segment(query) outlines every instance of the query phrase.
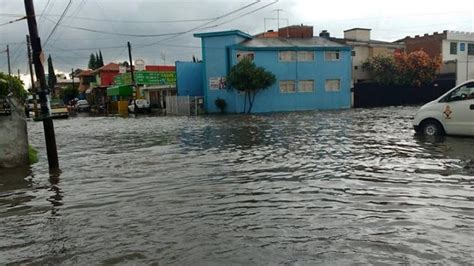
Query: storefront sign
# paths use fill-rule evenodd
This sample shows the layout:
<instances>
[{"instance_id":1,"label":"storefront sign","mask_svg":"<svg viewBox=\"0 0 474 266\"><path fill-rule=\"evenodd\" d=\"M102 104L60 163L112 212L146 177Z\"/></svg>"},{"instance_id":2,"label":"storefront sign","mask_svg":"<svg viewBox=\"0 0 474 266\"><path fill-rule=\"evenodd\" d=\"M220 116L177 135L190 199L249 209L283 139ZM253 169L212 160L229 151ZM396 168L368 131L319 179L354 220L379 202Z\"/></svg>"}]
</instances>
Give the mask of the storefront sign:
<instances>
[{"instance_id":1,"label":"storefront sign","mask_svg":"<svg viewBox=\"0 0 474 266\"><path fill-rule=\"evenodd\" d=\"M138 71L134 73L135 77L136 84L143 85L163 85L176 86L176 72L174 71L165 72L143 71ZM115 85L128 85L132 84L131 76L130 72L125 74L116 76L114 79Z\"/></svg>"}]
</instances>

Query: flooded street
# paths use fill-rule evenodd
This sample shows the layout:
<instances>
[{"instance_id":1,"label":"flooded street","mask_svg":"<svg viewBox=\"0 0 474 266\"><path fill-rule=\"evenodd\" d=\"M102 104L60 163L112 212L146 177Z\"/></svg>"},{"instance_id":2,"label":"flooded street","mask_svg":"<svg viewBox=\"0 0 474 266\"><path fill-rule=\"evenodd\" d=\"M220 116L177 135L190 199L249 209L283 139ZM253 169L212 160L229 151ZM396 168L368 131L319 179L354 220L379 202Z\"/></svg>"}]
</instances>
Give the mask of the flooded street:
<instances>
[{"instance_id":1,"label":"flooded street","mask_svg":"<svg viewBox=\"0 0 474 266\"><path fill-rule=\"evenodd\" d=\"M48 171L42 123L28 122L30 143L40 151L40 161L28 171L0 172L0 264L13 263L111 264L120 263L176 265L234 265L276 264L293 265L368 263L449 263L470 264L474 259L474 139L449 137L437 142L414 137L411 122L416 106L336 111L268 114L251 116L153 117L124 118L108 117L80 117L54 121L62 174L49 176Z\"/></svg>"}]
</instances>

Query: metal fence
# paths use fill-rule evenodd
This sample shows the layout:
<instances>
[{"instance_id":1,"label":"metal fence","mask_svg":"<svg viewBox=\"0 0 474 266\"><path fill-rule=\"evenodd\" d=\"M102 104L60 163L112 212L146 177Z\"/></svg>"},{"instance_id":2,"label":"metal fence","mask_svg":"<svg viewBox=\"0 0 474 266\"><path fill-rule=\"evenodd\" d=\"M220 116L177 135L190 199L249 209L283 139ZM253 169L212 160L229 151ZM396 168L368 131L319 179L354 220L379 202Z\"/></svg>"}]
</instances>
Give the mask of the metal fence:
<instances>
[{"instance_id":1,"label":"metal fence","mask_svg":"<svg viewBox=\"0 0 474 266\"><path fill-rule=\"evenodd\" d=\"M204 97L200 96L166 96L166 114L171 115L180 115L184 116L199 115L204 113Z\"/></svg>"}]
</instances>

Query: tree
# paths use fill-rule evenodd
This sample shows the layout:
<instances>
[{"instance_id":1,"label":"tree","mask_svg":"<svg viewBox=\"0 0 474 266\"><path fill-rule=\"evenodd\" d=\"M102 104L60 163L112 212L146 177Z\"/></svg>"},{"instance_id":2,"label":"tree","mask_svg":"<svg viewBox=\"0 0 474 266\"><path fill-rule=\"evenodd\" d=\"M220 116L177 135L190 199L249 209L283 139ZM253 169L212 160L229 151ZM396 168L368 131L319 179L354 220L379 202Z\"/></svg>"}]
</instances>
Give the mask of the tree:
<instances>
[{"instance_id":1,"label":"tree","mask_svg":"<svg viewBox=\"0 0 474 266\"><path fill-rule=\"evenodd\" d=\"M101 51L101 50L99 50L99 58L100 66L99 67L105 66L104 65L103 57Z\"/></svg>"},{"instance_id":2,"label":"tree","mask_svg":"<svg viewBox=\"0 0 474 266\"><path fill-rule=\"evenodd\" d=\"M55 73L52 61L51 55L49 55L48 60L48 82L49 90L53 92L54 92L54 89L57 83L57 79Z\"/></svg>"},{"instance_id":3,"label":"tree","mask_svg":"<svg viewBox=\"0 0 474 266\"><path fill-rule=\"evenodd\" d=\"M401 52L395 53L394 56L384 55L378 55L368 60L363 66L363 68L369 71L372 75L377 83L384 85L410 86L419 87L432 83L435 79L437 71L441 65L441 61L440 57L434 59L430 58L428 54L421 50L409 53Z\"/></svg>"},{"instance_id":4,"label":"tree","mask_svg":"<svg viewBox=\"0 0 474 266\"><path fill-rule=\"evenodd\" d=\"M60 95L60 98L63 99L64 103L66 103L75 98L79 95L79 91L77 87L73 87L72 85L70 86L69 86L62 91L62 95Z\"/></svg>"},{"instance_id":5,"label":"tree","mask_svg":"<svg viewBox=\"0 0 474 266\"><path fill-rule=\"evenodd\" d=\"M20 100L24 100L26 97L26 92L24 88L23 83L21 80L14 76L10 76L7 74L0 72L0 97L5 97L9 94L10 90L10 86L11 84L13 95L13 96Z\"/></svg>"},{"instance_id":6,"label":"tree","mask_svg":"<svg viewBox=\"0 0 474 266\"><path fill-rule=\"evenodd\" d=\"M96 64L94 69L97 69L101 67L100 59L98 53L96 52L95 56L96 60Z\"/></svg>"},{"instance_id":7,"label":"tree","mask_svg":"<svg viewBox=\"0 0 474 266\"><path fill-rule=\"evenodd\" d=\"M92 70L96 69L97 61L97 60L94 54L92 53L91 53L88 65L89 70L90 69L94 69Z\"/></svg>"},{"instance_id":8,"label":"tree","mask_svg":"<svg viewBox=\"0 0 474 266\"><path fill-rule=\"evenodd\" d=\"M262 67L258 67L252 62L248 59L244 59L232 67L227 77L226 78L227 84L239 91L245 92L244 109L244 113L245 111L247 102L248 100L249 105L247 113L250 113L254 103L256 94L260 91L268 88L273 85L276 81L276 77L271 72L267 71Z\"/></svg>"}]
</instances>

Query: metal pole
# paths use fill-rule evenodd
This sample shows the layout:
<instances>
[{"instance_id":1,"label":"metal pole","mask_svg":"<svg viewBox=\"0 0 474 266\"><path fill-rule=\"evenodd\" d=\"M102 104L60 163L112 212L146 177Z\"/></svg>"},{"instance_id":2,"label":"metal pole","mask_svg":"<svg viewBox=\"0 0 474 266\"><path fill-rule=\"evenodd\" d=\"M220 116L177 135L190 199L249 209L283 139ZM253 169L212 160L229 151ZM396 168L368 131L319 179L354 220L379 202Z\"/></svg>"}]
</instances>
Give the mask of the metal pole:
<instances>
[{"instance_id":1,"label":"metal pole","mask_svg":"<svg viewBox=\"0 0 474 266\"><path fill-rule=\"evenodd\" d=\"M42 51L41 42L38 32L34 7L33 0L24 0L25 9L27 18L28 26L33 54L33 62L35 67L36 76L39 81L41 90L39 94L43 124L44 129L47 153L49 169L52 170L59 170L59 166L54 127L53 121L49 113L47 94L48 94L48 87L47 87L43 64L44 60L44 55Z\"/></svg>"},{"instance_id":2,"label":"metal pole","mask_svg":"<svg viewBox=\"0 0 474 266\"><path fill-rule=\"evenodd\" d=\"M28 62L30 75L31 83L31 89L33 97L33 101L34 107L33 106L35 117L36 118L38 118L37 96L37 91L34 80L34 74L32 66L31 50L30 39L29 35L26 35L27 48L28 58Z\"/></svg>"}]
</instances>

